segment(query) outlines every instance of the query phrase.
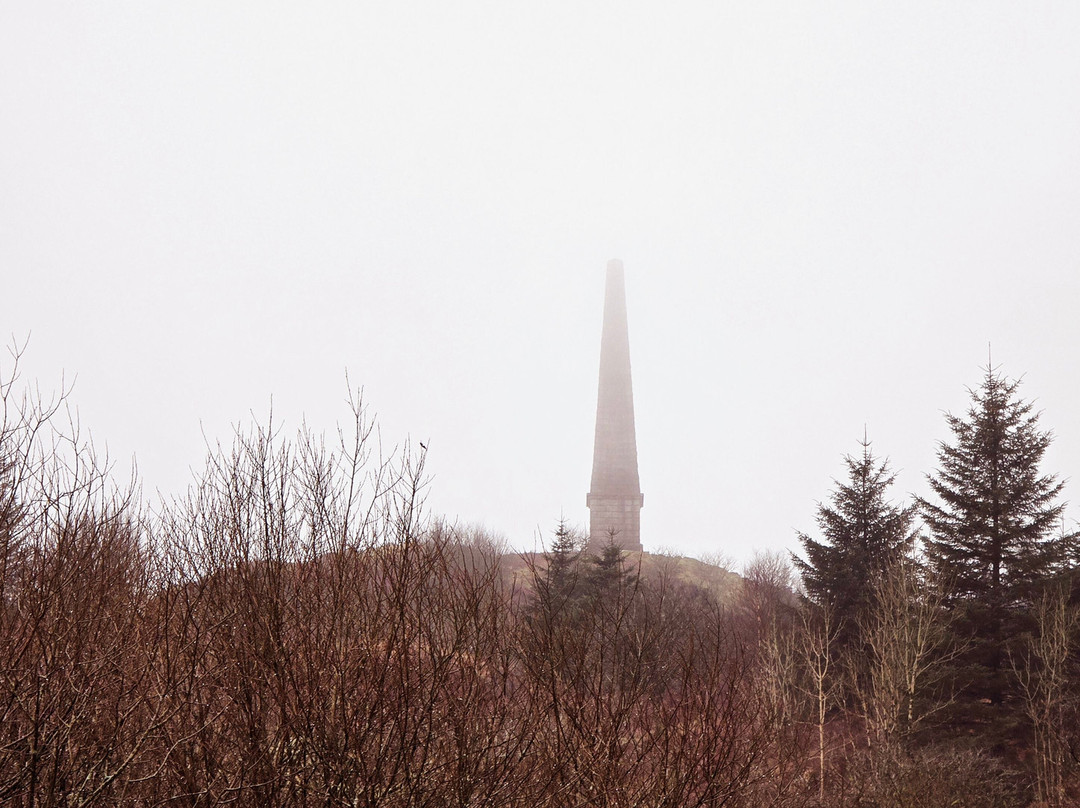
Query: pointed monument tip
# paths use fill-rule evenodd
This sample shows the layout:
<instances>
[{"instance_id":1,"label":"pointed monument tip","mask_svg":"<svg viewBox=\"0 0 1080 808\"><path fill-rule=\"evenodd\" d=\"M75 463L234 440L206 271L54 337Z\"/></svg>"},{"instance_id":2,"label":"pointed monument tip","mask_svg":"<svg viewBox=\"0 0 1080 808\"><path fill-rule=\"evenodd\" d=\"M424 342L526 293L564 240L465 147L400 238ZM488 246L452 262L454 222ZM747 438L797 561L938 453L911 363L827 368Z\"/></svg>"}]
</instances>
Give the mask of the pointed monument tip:
<instances>
[{"instance_id":1,"label":"pointed monument tip","mask_svg":"<svg viewBox=\"0 0 1080 808\"><path fill-rule=\"evenodd\" d=\"M619 259L610 259L607 264L607 274L609 278L615 277L620 278L623 276L623 262Z\"/></svg>"}]
</instances>

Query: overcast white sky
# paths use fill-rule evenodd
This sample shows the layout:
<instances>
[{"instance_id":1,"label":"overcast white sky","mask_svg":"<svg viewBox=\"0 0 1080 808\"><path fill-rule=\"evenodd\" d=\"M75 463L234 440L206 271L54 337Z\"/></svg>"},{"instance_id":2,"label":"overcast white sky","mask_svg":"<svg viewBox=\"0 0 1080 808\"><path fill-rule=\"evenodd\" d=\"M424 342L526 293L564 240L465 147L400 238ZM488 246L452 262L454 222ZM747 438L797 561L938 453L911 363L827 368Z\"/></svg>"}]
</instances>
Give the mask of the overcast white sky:
<instances>
[{"instance_id":1,"label":"overcast white sky","mask_svg":"<svg viewBox=\"0 0 1080 808\"><path fill-rule=\"evenodd\" d=\"M123 465L136 456L147 495L181 493L205 455L204 438L228 440L231 425L275 410L275 419L330 430L347 416L345 371L361 385L389 443L411 436L429 443L430 511L493 529L524 549L561 516L586 524L605 261L621 257L626 270L646 548L747 559L754 549L793 548L864 432L899 472L896 499L921 491L946 428L942 411L963 411L992 345L994 363L1023 382L1057 436L1045 468L1068 478L1069 521L1080 516L1080 4L1068 2L723 2L61 3L0 1L0 333L31 338L25 371L49 389L77 373L74 397L83 422Z\"/></svg>"}]
</instances>

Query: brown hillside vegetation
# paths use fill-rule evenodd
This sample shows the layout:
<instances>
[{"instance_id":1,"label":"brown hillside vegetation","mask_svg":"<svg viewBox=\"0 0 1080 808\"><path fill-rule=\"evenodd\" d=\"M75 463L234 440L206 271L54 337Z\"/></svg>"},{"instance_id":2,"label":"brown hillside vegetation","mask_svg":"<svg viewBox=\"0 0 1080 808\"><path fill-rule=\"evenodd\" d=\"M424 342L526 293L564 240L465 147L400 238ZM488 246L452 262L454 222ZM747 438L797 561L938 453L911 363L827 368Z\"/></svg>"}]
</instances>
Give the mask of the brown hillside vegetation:
<instances>
[{"instance_id":1,"label":"brown hillside vegetation","mask_svg":"<svg viewBox=\"0 0 1080 808\"><path fill-rule=\"evenodd\" d=\"M423 515L424 454L379 457L362 407L334 447L305 431L290 441L257 426L213 453L188 495L149 515L131 487L116 488L85 441L51 430L53 409L11 400L8 386L0 451L0 802L16 806L175 805L552 806L1006 806L1029 804L1037 776L1071 800L1076 735L1063 720L1060 683L1070 681L1072 613L1047 602L1042 640L1014 663L1031 696L1015 714L1033 728L1032 755L992 758L974 744L944 746L933 722L943 679L910 666L910 632L931 600L907 598L904 580L876 589L876 603L901 620L868 622L868 667L836 654L829 616L795 601L776 558L753 565L743 580L704 562L656 555L581 554L567 541L557 553L521 556Z\"/></svg>"},{"instance_id":2,"label":"brown hillside vegetation","mask_svg":"<svg viewBox=\"0 0 1080 808\"><path fill-rule=\"evenodd\" d=\"M665 553L628 552L623 563L646 578L661 577L703 590L719 602L729 606L738 601L743 585L741 576L721 566L697 559ZM501 564L517 585L531 590L533 583L533 568L544 565L543 553L519 553L507 552L502 555Z\"/></svg>"}]
</instances>

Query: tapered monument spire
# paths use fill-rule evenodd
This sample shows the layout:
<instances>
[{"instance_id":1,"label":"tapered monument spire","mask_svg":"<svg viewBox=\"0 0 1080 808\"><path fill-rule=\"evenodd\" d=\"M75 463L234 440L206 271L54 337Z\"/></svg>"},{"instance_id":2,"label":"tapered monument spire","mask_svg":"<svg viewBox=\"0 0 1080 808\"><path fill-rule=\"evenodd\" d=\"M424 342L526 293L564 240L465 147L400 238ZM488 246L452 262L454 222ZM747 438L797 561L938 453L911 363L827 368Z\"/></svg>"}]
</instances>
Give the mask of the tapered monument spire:
<instances>
[{"instance_id":1,"label":"tapered monument spire","mask_svg":"<svg viewBox=\"0 0 1080 808\"><path fill-rule=\"evenodd\" d=\"M606 544L613 535L616 544L628 551L641 551L640 510L644 502L639 483L623 265L620 260L610 260L607 269L592 480L587 502L590 512L590 543L595 550Z\"/></svg>"}]
</instances>

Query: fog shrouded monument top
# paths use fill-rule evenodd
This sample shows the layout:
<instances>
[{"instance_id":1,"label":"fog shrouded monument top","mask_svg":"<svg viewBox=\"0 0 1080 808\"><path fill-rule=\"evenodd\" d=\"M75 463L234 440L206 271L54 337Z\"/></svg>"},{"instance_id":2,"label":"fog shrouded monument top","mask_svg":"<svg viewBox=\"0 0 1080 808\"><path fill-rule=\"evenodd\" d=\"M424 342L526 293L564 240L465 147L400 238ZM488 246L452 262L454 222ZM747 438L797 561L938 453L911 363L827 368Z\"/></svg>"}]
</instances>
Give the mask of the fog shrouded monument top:
<instances>
[{"instance_id":1,"label":"fog shrouded monument top","mask_svg":"<svg viewBox=\"0 0 1080 808\"><path fill-rule=\"evenodd\" d=\"M613 537L614 543L628 551L641 551L640 512L643 502L639 481L623 265L619 260L608 261L601 347L599 383L591 490L587 497L590 519L589 543L594 550L601 548Z\"/></svg>"}]
</instances>

